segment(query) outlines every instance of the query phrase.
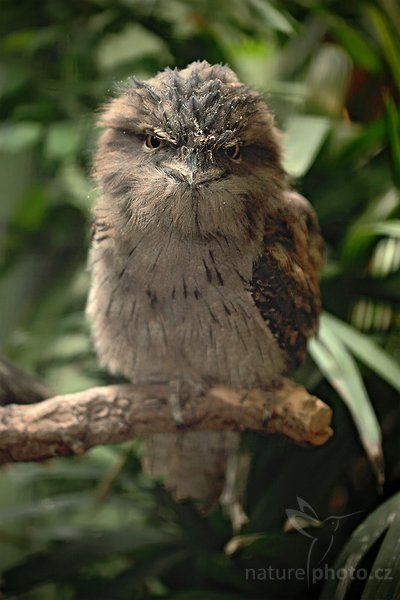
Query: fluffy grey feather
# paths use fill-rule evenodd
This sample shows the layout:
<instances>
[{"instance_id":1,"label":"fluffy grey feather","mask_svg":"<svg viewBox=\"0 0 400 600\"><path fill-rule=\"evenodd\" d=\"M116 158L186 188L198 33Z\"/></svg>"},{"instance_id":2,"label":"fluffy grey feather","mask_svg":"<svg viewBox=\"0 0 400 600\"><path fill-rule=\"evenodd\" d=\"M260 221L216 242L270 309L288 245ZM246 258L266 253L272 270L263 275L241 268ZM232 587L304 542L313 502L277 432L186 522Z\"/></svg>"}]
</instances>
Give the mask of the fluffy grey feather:
<instances>
[{"instance_id":1,"label":"fluffy grey feather","mask_svg":"<svg viewBox=\"0 0 400 600\"><path fill-rule=\"evenodd\" d=\"M94 231L90 260L92 279L87 311L91 321L94 342L102 365L113 373L121 373L134 382L167 381L176 389L220 383L245 388L256 386L268 388L304 356L306 338L314 331L319 310L318 274L321 255L320 237L312 210L304 199L289 191L280 158L279 135L270 112L261 95L240 83L229 68L198 61L181 70L166 70L145 83L132 78L106 106L100 121L105 130L100 138L93 171L101 193L94 211ZM179 497L191 495L212 501L220 494L227 455L238 443L232 434L207 434L183 433L178 436L154 436L144 459L149 470L165 473L167 486Z\"/></svg>"}]
</instances>

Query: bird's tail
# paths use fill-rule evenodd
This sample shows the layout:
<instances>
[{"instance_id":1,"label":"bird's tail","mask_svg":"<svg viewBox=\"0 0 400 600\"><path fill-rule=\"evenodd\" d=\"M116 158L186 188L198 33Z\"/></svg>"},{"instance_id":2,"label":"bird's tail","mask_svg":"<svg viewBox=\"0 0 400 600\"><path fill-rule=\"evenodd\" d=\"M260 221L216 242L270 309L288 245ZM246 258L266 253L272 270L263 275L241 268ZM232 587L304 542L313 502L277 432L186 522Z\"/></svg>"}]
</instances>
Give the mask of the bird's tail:
<instances>
[{"instance_id":1,"label":"bird's tail","mask_svg":"<svg viewBox=\"0 0 400 600\"><path fill-rule=\"evenodd\" d=\"M142 461L144 471L150 474L163 476L166 487L172 494L176 500L191 498L200 500L203 510L207 511L213 508L220 498L225 486L228 459L237 453L239 444L239 434L232 432L208 431L184 432L176 434L154 434L145 439Z\"/></svg>"}]
</instances>

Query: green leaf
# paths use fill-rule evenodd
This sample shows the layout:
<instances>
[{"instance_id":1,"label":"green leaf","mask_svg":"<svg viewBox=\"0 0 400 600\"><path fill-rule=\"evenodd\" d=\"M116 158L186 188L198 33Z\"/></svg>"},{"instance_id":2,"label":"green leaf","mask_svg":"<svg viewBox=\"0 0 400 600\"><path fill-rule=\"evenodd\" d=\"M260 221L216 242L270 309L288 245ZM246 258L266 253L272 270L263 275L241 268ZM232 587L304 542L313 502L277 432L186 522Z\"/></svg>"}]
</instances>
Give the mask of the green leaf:
<instances>
[{"instance_id":1,"label":"green leaf","mask_svg":"<svg viewBox=\"0 0 400 600\"><path fill-rule=\"evenodd\" d=\"M23 53L32 52L59 41L59 30L55 26L32 29L20 29L7 35L3 40L2 47L6 52L14 53L19 52Z\"/></svg>"},{"instance_id":2,"label":"green leaf","mask_svg":"<svg viewBox=\"0 0 400 600\"><path fill-rule=\"evenodd\" d=\"M377 53L371 44L366 38L364 32L348 25L345 21L337 17L329 16L329 21L334 34L342 46L352 58L356 64L360 66L369 72L378 73L382 72L382 66Z\"/></svg>"},{"instance_id":3,"label":"green leaf","mask_svg":"<svg viewBox=\"0 0 400 600\"><path fill-rule=\"evenodd\" d=\"M259 533L247 533L243 534L236 535L230 539L228 543L225 546L225 552L228 556L232 555L241 550L245 548L253 546L255 542L259 541L261 539L263 540L267 538L267 541L274 542L269 545L276 548L276 539L272 535Z\"/></svg>"},{"instance_id":4,"label":"green leaf","mask_svg":"<svg viewBox=\"0 0 400 600\"><path fill-rule=\"evenodd\" d=\"M13 220L15 215L26 201L27 193L33 187L35 178L35 154L33 149L27 149L20 152L8 152L7 150L0 152L0 177L2 193L0 204L0 221L3 226L7 226L8 222ZM4 258L0 248L0 259ZM0 239L3 237L1 232Z\"/></svg>"},{"instance_id":5,"label":"green leaf","mask_svg":"<svg viewBox=\"0 0 400 600\"><path fill-rule=\"evenodd\" d=\"M24 194L22 204L16 206L13 222L13 225L20 228L25 231L32 230L38 230L45 217L48 206L48 191L45 186L39 186L37 185L32 187Z\"/></svg>"},{"instance_id":6,"label":"green leaf","mask_svg":"<svg viewBox=\"0 0 400 600\"><path fill-rule=\"evenodd\" d=\"M354 269L354 267L365 262L370 255L371 251L376 243L376 236L385 236L395 238L400 238L400 220L387 218L395 211L399 201L399 194L395 187L391 187L384 195L378 197L374 205L368 207L366 211L349 227L342 245L341 252L342 264L348 270Z\"/></svg>"},{"instance_id":7,"label":"green leaf","mask_svg":"<svg viewBox=\"0 0 400 600\"><path fill-rule=\"evenodd\" d=\"M362 225L359 226L361 233L365 232L373 235L383 235L398 238L400 238L400 220L394 219L390 220Z\"/></svg>"},{"instance_id":8,"label":"green leaf","mask_svg":"<svg viewBox=\"0 0 400 600\"><path fill-rule=\"evenodd\" d=\"M4 587L7 595L25 591L45 581L66 581L72 576L77 574L84 567L100 560L109 560L110 556L128 553L140 553L149 548L171 554L178 549L178 541L170 535L154 529L143 527L128 527L122 530L87 531L82 534L80 538L62 544L49 551L35 554L29 557L22 563L3 573Z\"/></svg>"},{"instance_id":9,"label":"green leaf","mask_svg":"<svg viewBox=\"0 0 400 600\"><path fill-rule=\"evenodd\" d=\"M208 589L199 590L195 590L180 592L167 597L170 600L228 600L240 600L244 597L233 594L221 592L213 592Z\"/></svg>"},{"instance_id":10,"label":"green leaf","mask_svg":"<svg viewBox=\"0 0 400 600\"><path fill-rule=\"evenodd\" d=\"M294 177L298 177L302 176L308 171L312 164L329 131L331 125L329 119L322 117L304 116L296 115L288 120L285 128L284 149L284 154L283 158L284 166L287 172Z\"/></svg>"},{"instance_id":11,"label":"green leaf","mask_svg":"<svg viewBox=\"0 0 400 600\"><path fill-rule=\"evenodd\" d=\"M111 70L124 63L131 63L146 56L161 56L163 64L173 61L168 49L162 39L138 24L127 25L124 30L116 34L109 34L103 38L97 50L97 62L101 70Z\"/></svg>"},{"instance_id":12,"label":"green leaf","mask_svg":"<svg viewBox=\"0 0 400 600\"><path fill-rule=\"evenodd\" d=\"M400 188L400 119L399 110L395 103L394 99L391 96L387 95L385 99L385 114L386 128L391 150L391 158L392 162L394 179L398 188Z\"/></svg>"},{"instance_id":13,"label":"green leaf","mask_svg":"<svg viewBox=\"0 0 400 600\"><path fill-rule=\"evenodd\" d=\"M387 533L377 556L373 564L368 582L362 596L362 600L375 600L378 598L382 600L391 600L399 597L400 587L400 514L398 511L393 517Z\"/></svg>"},{"instance_id":14,"label":"green leaf","mask_svg":"<svg viewBox=\"0 0 400 600\"><path fill-rule=\"evenodd\" d=\"M142 589L144 585L149 590L152 588L157 590L154 597L151 592L148 598L159 597L161 588L163 592L165 587L160 581L162 574L172 568L179 568L179 564L184 562L188 558L186 549L177 548L166 544L158 544L144 550L139 557L135 559L135 563L112 578L107 578L102 587L102 593L93 597L100 600L107 600L111 598L114 600L131 600L133 597L132 592L138 589ZM101 569L104 571L104 562Z\"/></svg>"},{"instance_id":15,"label":"green leaf","mask_svg":"<svg viewBox=\"0 0 400 600\"><path fill-rule=\"evenodd\" d=\"M282 9L278 10L267 0L249 0L249 2L257 11L263 19L272 28L287 34L293 33L293 27L287 17L283 14Z\"/></svg>"},{"instance_id":16,"label":"green leaf","mask_svg":"<svg viewBox=\"0 0 400 600\"><path fill-rule=\"evenodd\" d=\"M375 30L378 39L381 45L383 53L387 62L391 69L393 77L400 91L400 57L398 36L393 33L383 13L376 7L371 4L366 6L365 10Z\"/></svg>"},{"instance_id":17,"label":"green leaf","mask_svg":"<svg viewBox=\"0 0 400 600\"><path fill-rule=\"evenodd\" d=\"M265 88L266 75L271 69L271 65L274 54L273 48L264 39L234 38L231 40L221 34L220 36L223 41L224 49L234 70L242 80L259 89ZM214 29L218 35L218 24L214 24ZM271 85L268 91L271 94Z\"/></svg>"},{"instance_id":18,"label":"green leaf","mask_svg":"<svg viewBox=\"0 0 400 600\"><path fill-rule=\"evenodd\" d=\"M400 365L384 350L377 345L367 336L348 324L327 313L324 313L324 320L347 347L366 365L388 383L400 392Z\"/></svg>"},{"instance_id":19,"label":"green leaf","mask_svg":"<svg viewBox=\"0 0 400 600\"><path fill-rule=\"evenodd\" d=\"M39 481L59 480L64 481L70 480L75 481L83 480L87 482L87 487L91 488L94 481L100 480L104 473L104 469L89 461L87 457L83 460L56 459L48 463L44 469L43 465L32 463L21 463L14 467L9 471L8 476L20 488L31 485Z\"/></svg>"},{"instance_id":20,"label":"green leaf","mask_svg":"<svg viewBox=\"0 0 400 600\"><path fill-rule=\"evenodd\" d=\"M382 504L358 526L341 552L334 566L334 571L341 574L339 581L333 578L328 581L322 593L320 600L344 600L354 577L354 571L373 546L386 530L394 524L395 529L392 533L400 537L398 516L400 509L400 495L399 493ZM389 545L394 553L398 545L391 535L387 544L382 544L383 558L387 562L389 555ZM398 596L394 595L383 596L377 595L362 596L363 600L375 598L391 600ZM379 572L373 570L377 563L387 567L379 557L380 552L371 571L372 577ZM399 582L397 570L392 573L397 579L397 586ZM398 562L400 554L397 550L397 555L394 562Z\"/></svg>"},{"instance_id":21,"label":"green leaf","mask_svg":"<svg viewBox=\"0 0 400 600\"><path fill-rule=\"evenodd\" d=\"M337 333L331 322L323 315L320 321L318 336L311 340L309 348L312 357L331 384L338 392L346 404L352 415L355 424L359 432L360 438L368 456L377 473L379 480L382 481L382 462L381 433L379 424L369 398L356 363Z\"/></svg>"},{"instance_id":22,"label":"green leaf","mask_svg":"<svg viewBox=\"0 0 400 600\"><path fill-rule=\"evenodd\" d=\"M93 203L94 187L78 164L72 160L64 162L59 171L59 180L65 189L73 204L86 213L92 204Z\"/></svg>"},{"instance_id":23,"label":"green leaf","mask_svg":"<svg viewBox=\"0 0 400 600\"><path fill-rule=\"evenodd\" d=\"M318 48L313 55L307 72L306 81L309 93L308 103L309 109L313 112L337 119L341 116L346 100L353 66L351 60L346 52L338 46L333 44L325 43Z\"/></svg>"},{"instance_id":24,"label":"green leaf","mask_svg":"<svg viewBox=\"0 0 400 600\"><path fill-rule=\"evenodd\" d=\"M55 497L40 499L36 498L32 502L28 502L17 504L7 507L0 508L0 523L6 523L14 519L25 519L55 513L64 510L79 507L87 507L93 505L93 496L88 493L79 493L59 495Z\"/></svg>"},{"instance_id":25,"label":"green leaf","mask_svg":"<svg viewBox=\"0 0 400 600\"><path fill-rule=\"evenodd\" d=\"M29 255L25 254L19 262L15 262L0 280L0 292L2 317L0 320L0 343L4 343L12 332L21 321L23 317L31 308L35 300L40 289L41 279L38 274L43 272L46 263L43 258L35 254Z\"/></svg>"},{"instance_id":26,"label":"green leaf","mask_svg":"<svg viewBox=\"0 0 400 600\"><path fill-rule=\"evenodd\" d=\"M58 365L58 363L53 364L48 367L46 381L52 389L57 389L58 393L64 394L77 392L96 385L96 378L83 370L79 364L61 361ZM67 344L65 350L67 355L70 349ZM82 350L82 345L80 347Z\"/></svg>"},{"instance_id":27,"label":"green leaf","mask_svg":"<svg viewBox=\"0 0 400 600\"><path fill-rule=\"evenodd\" d=\"M53 123L48 130L45 143L45 156L52 160L60 160L62 161L77 154L82 141L82 131L80 126L67 121L63 122Z\"/></svg>"},{"instance_id":28,"label":"green leaf","mask_svg":"<svg viewBox=\"0 0 400 600\"><path fill-rule=\"evenodd\" d=\"M39 141L43 132L43 128L41 124L36 122L27 122L16 123L12 125L2 125L0 128L0 150L14 153L31 147Z\"/></svg>"}]
</instances>

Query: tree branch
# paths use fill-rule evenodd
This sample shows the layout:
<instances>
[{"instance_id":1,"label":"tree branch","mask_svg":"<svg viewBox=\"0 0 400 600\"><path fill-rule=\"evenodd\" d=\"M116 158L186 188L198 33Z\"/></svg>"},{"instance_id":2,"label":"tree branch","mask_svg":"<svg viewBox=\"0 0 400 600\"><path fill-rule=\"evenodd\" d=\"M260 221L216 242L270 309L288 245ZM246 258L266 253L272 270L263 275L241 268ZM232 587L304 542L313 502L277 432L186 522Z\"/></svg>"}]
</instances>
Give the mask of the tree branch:
<instances>
[{"instance_id":1,"label":"tree branch","mask_svg":"<svg viewBox=\"0 0 400 600\"><path fill-rule=\"evenodd\" d=\"M244 400L239 391L221 386L212 387L205 396L189 398L181 407L186 427L179 429L174 422L167 399L168 386L156 385L115 385L93 388L77 393L54 397L35 404L27 405L10 404L0 408L0 463L43 460L51 457L82 454L90 448L98 445L116 443L156 433L203 430L251 430L281 433L297 442L319 445L328 440L331 435L331 409L319 399L310 395L303 387L287 380L281 386L268 393L252 389ZM270 416L265 426L262 419L266 403L269 409Z\"/></svg>"},{"instance_id":2,"label":"tree branch","mask_svg":"<svg viewBox=\"0 0 400 600\"><path fill-rule=\"evenodd\" d=\"M32 374L7 360L4 356L0 355L0 406L13 403L22 404L30 404L50 397L53 393L38 377Z\"/></svg>"}]
</instances>

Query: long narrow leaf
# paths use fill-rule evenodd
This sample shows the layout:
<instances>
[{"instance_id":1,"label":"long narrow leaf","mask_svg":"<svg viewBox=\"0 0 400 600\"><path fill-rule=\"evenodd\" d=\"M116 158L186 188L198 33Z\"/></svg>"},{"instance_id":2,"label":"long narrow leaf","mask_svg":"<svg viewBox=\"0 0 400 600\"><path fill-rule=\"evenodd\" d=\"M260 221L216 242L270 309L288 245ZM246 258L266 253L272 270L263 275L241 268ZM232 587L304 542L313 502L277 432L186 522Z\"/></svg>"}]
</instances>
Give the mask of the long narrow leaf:
<instances>
[{"instance_id":1,"label":"long narrow leaf","mask_svg":"<svg viewBox=\"0 0 400 600\"><path fill-rule=\"evenodd\" d=\"M400 220L396 219L392 219L390 220L372 223L367 223L358 225L355 229L355 232L361 235L375 236L376 235L383 235L391 237L400 238Z\"/></svg>"},{"instance_id":2,"label":"long narrow leaf","mask_svg":"<svg viewBox=\"0 0 400 600\"><path fill-rule=\"evenodd\" d=\"M354 354L358 358L373 371L394 387L396 390L400 391L400 367L394 359L390 357L388 353L373 342L370 338L353 327L329 314L324 313L323 320L335 333L342 343L346 345Z\"/></svg>"},{"instance_id":3,"label":"long narrow leaf","mask_svg":"<svg viewBox=\"0 0 400 600\"><path fill-rule=\"evenodd\" d=\"M293 27L291 23L282 10L278 10L269 2L265 0L250 0L249 4L251 4L257 12L265 21L270 27L287 34L293 33Z\"/></svg>"},{"instance_id":4,"label":"long narrow leaf","mask_svg":"<svg viewBox=\"0 0 400 600\"><path fill-rule=\"evenodd\" d=\"M7 594L12 595L27 591L33 587L48 581L64 581L76 575L80 570L97 561L106 560L111 556L122 555L127 553L139 555L144 549L148 548L171 554L182 547L180 541L172 536L157 530L144 527L126 527L122 530L100 531L90 531L84 532L81 538L55 546L51 549L31 555L24 561L3 573L4 587Z\"/></svg>"},{"instance_id":5,"label":"long narrow leaf","mask_svg":"<svg viewBox=\"0 0 400 600\"><path fill-rule=\"evenodd\" d=\"M66 510L87 508L93 506L93 496L88 493L77 492L77 493L64 494L42 499L35 498L33 501L23 502L6 507L0 509L0 525L16 519L29 519L33 517L45 516L50 514L54 514Z\"/></svg>"},{"instance_id":6,"label":"long narrow leaf","mask_svg":"<svg viewBox=\"0 0 400 600\"><path fill-rule=\"evenodd\" d=\"M371 5L366 7L365 11L371 22L381 46L382 51L385 57L387 62L391 69L391 73L399 89L400 89L400 55L398 49L398 41L394 33L391 29L387 20L381 11L376 6Z\"/></svg>"},{"instance_id":7,"label":"long narrow leaf","mask_svg":"<svg viewBox=\"0 0 400 600\"><path fill-rule=\"evenodd\" d=\"M399 597L398 595L400 584L400 515L398 511L392 521L371 570L371 574L362 596L362 600L374 600L378 598L382 600L391 600Z\"/></svg>"},{"instance_id":8,"label":"long narrow leaf","mask_svg":"<svg viewBox=\"0 0 400 600\"><path fill-rule=\"evenodd\" d=\"M361 377L357 364L340 339L329 325L325 319L321 319L318 338L314 338L311 342L309 348L312 357L331 384L338 392L346 404L352 415L360 436L361 441L372 464L377 473L379 481L383 480L382 468L383 460L382 455L380 427Z\"/></svg>"},{"instance_id":9,"label":"long narrow leaf","mask_svg":"<svg viewBox=\"0 0 400 600\"><path fill-rule=\"evenodd\" d=\"M373 48L362 31L350 26L345 20L335 16L329 15L329 22L334 34L355 62L355 63L368 71L375 73L382 72L382 65L379 56Z\"/></svg>"},{"instance_id":10,"label":"long narrow leaf","mask_svg":"<svg viewBox=\"0 0 400 600\"><path fill-rule=\"evenodd\" d=\"M398 187L400 187L400 117L398 109L393 98L388 95L385 99L385 117L387 133L390 144L392 164L394 179Z\"/></svg>"},{"instance_id":11,"label":"long narrow leaf","mask_svg":"<svg viewBox=\"0 0 400 600\"><path fill-rule=\"evenodd\" d=\"M180 592L171 596L169 596L169 600L204 600L205 597L208 600L239 600L244 597L224 592L214 592L207 589L202 590L192 590Z\"/></svg>"},{"instance_id":12,"label":"long narrow leaf","mask_svg":"<svg viewBox=\"0 0 400 600\"><path fill-rule=\"evenodd\" d=\"M353 580L354 575L354 571L375 543L388 528L396 517L400 510L400 494L397 494L384 503L370 515L358 526L341 552L337 561L334 567L336 573L340 575L340 580L334 579L330 579L326 585L321 596L320 600L331 600L333 597L336 600L343 600ZM384 596L376 595L369 598L384 598ZM387 596L388 599L398 597L396 596ZM383 553L386 555L386 548Z\"/></svg>"},{"instance_id":13,"label":"long narrow leaf","mask_svg":"<svg viewBox=\"0 0 400 600\"><path fill-rule=\"evenodd\" d=\"M327 118L310 116L297 115L289 119L285 132L284 161L285 169L294 177L299 177L305 174L311 166L325 139L330 129L331 124ZM304 142L305 138L307 141L306 148Z\"/></svg>"}]
</instances>

